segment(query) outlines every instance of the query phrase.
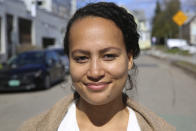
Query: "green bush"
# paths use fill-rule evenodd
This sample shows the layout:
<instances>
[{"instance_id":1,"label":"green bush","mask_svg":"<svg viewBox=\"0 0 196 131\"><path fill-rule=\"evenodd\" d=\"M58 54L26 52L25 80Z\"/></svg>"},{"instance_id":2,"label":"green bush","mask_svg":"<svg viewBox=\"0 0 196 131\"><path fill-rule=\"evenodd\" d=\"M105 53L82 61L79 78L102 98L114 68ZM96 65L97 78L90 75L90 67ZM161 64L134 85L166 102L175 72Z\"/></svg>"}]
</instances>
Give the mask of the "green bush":
<instances>
[{"instance_id":1,"label":"green bush","mask_svg":"<svg viewBox=\"0 0 196 131\"><path fill-rule=\"evenodd\" d=\"M188 52L190 51L184 50L180 50L182 49L176 48L168 49L166 46L162 45L157 45L155 48L162 51L166 53L173 54L177 54L186 56L190 56L192 55Z\"/></svg>"}]
</instances>

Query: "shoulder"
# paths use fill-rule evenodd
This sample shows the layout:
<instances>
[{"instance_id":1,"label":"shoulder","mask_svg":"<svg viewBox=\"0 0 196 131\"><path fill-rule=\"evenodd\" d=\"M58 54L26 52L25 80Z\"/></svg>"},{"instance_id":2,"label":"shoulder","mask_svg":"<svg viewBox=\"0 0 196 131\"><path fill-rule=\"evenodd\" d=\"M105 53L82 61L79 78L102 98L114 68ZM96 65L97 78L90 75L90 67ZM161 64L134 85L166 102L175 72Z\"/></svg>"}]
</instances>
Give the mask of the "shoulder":
<instances>
[{"instance_id":1,"label":"shoulder","mask_svg":"<svg viewBox=\"0 0 196 131\"><path fill-rule=\"evenodd\" d=\"M31 118L28 120L27 120L24 122L23 123L19 128L18 131L36 131L38 123L39 123L43 120L44 116L46 116L48 112L44 112L44 113L38 115L38 116Z\"/></svg>"},{"instance_id":2,"label":"shoulder","mask_svg":"<svg viewBox=\"0 0 196 131\"><path fill-rule=\"evenodd\" d=\"M138 120L138 122L142 131L144 130L145 131L173 131L177 130L174 127L169 124L164 120L160 117L145 107L142 106L134 101L130 99L127 100L127 105L133 109L135 113Z\"/></svg>"},{"instance_id":3,"label":"shoulder","mask_svg":"<svg viewBox=\"0 0 196 131\"><path fill-rule=\"evenodd\" d=\"M19 131L36 131L40 130L40 131L44 129L44 130L48 129L48 131L51 130L56 130L58 127L63 118L67 111L69 105L73 100L73 95L69 95L58 101L52 108L47 111L40 114L39 115L32 118L26 121L22 124L18 130Z\"/></svg>"}]
</instances>

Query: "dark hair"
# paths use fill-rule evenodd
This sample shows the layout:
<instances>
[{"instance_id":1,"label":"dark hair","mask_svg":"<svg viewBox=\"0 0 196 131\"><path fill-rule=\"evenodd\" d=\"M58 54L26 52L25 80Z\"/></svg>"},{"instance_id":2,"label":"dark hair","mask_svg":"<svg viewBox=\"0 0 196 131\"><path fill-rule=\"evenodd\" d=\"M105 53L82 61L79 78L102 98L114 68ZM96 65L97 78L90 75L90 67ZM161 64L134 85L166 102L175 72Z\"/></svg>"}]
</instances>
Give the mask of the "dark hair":
<instances>
[{"instance_id":1,"label":"dark hair","mask_svg":"<svg viewBox=\"0 0 196 131\"><path fill-rule=\"evenodd\" d=\"M81 8L78 10L76 12L73 16L69 21L67 27L67 29L64 40L64 49L66 54L69 55L69 41L70 29L73 23L79 19L89 16L93 16L105 18L113 21L119 28L122 31L127 52L131 52L133 56L133 58L135 58L139 55L140 51L139 44L138 46L139 35L137 31L137 25L135 22L134 17L123 8L116 5L116 4L108 2L101 2L97 3L91 3L82 8Z\"/></svg>"},{"instance_id":2,"label":"dark hair","mask_svg":"<svg viewBox=\"0 0 196 131\"><path fill-rule=\"evenodd\" d=\"M97 3L91 3L80 9L76 11L72 18L70 19L68 23L66 32L64 40L64 47L65 55L66 53L69 57L69 41L70 29L74 22L85 17L91 16L100 17L107 19L112 20L122 32L123 33L123 37L127 53L129 52L132 53L133 57L134 58L135 58L139 55L140 51L139 45L138 43L139 39L139 35L137 31L137 25L135 22L133 15L127 12L124 8L120 7L113 3L109 2L99 2ZM132 89L134 85L133 82L132 75L129 75L128 79L131 86L126 90L128 90ZM135 63L132 69L133 71L134 69L136 73L137 67L136 69ZM76 91L75 93L75 98L79 97L79 93L78 95Z\"/></svg>"}]
</instances>

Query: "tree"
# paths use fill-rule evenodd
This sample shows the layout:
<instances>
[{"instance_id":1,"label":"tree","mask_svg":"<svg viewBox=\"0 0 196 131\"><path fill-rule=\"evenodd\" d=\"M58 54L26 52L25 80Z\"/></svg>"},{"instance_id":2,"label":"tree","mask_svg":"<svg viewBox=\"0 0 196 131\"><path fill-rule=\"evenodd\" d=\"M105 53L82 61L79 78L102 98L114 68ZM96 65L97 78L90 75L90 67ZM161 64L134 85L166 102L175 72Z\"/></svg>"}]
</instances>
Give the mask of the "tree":
<instances>
[{"instance_id":1,"label":"tree","mask_svg":"<svg viewBox=\"0 0 196 131\"><path fill-rule=\"evenodd\" d=\"M177 24L175 23L174 22L172 19L175 14L179 11L181 7L180 6L180 1L178 0L172 0L166 3L166 8L164 14L165 14L165 18L167 18L167 22L166 20L164 27L165 25L166 31L165 29L166 33L165 31L165 37L171 38L175 38L179 36L178 33L179 35L179 28Z\"/></svg>"},{"instance_id":2,"label":"tree","mask_svg":"<svg viewBox=\"0 0 196 131\"><path fill-rule=\"evenodd\" d=\"M152 36L154 36L158 38L159 40L162 39L162 40L166 38L174 38L178 37L179 29L178 25L173 22L172 18L180 9L180 1L178 0L166 0L168 1L164 1L164 2L161 9L159 1L157 1L155 12L155 15L152 21ZM164 44L164 42L160 43L163 44Z\"/></svg>"},{"instance_id":3,"label":"tree","mask_svg":"<svg viewBox=\"0 0 196 131\"><path fill-rule=\"evenodd\" d=\"M161 10L160 4L158 0L156 3L155 14L152 21L152 36L159 37L161 37L159 34L160 23L159 19L160 21L160 16L162 11Z\"/></svg>"}]
</instances>

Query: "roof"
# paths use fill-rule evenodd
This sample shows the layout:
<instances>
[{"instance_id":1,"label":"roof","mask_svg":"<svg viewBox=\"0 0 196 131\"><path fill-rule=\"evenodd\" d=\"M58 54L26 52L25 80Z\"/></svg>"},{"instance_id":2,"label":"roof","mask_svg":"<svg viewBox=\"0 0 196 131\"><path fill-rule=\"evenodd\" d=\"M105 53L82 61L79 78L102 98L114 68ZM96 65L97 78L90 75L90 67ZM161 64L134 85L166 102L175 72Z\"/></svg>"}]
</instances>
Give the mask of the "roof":
<instances>
[{"instance_id":1,"label":"roof","mask_svg":"<svg viewBox=\"0 0 196 131\"><path fill-rule=\"evenodd\" d=\"M188 14L188 18L187 21L183 24L188 24L192 22L196 17L196 15L194 14L190 14L189 16Z\"/></svg>"}]
</instances>

